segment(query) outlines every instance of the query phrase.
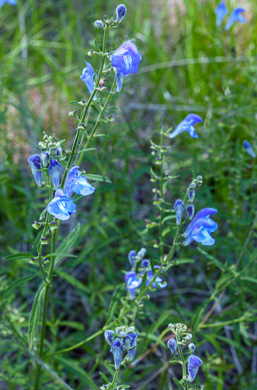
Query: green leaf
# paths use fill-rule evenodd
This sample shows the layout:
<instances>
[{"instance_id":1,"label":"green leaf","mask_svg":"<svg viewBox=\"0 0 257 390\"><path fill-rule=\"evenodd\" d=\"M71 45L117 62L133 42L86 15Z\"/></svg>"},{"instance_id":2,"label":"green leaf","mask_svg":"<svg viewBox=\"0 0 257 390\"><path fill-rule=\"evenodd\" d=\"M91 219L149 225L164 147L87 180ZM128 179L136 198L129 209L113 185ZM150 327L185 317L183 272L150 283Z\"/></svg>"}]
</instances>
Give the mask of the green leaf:
<instances>
[{"instance_id":1,"label":"green leaf","mask_svg":"<svg viewBox=\"0 0 257 390\"><path fill-rule=\"evenodd\" d=\"M66 359L58 357L55 359L57 360L64 365L65 368L70 371L76 376L84 383L88 386L89 389L95 390L99 390L99 388L94 382L86 371L85 371L79 366L74 362L71 360Z\"/></svg>"},{"instance_id":2,"label":"green leaf","mask_svg":"<svg viewBox=\"0 0 257 390\"><path fill-rule=\"evenodd\" d=\"M72 275L68 274L63 271L59 269L58 269L54 271L69 283L78 289L86 292L89 293L90 289L74 277Z\"/></svg>"},{"instance_id":3,"label":"green leaf","mask_svg":"<svg viewBox=\"0 0 257 390\"><path fill-rule=\"evenodd\" d=\"M67 237L61 243L57 249L57 253L60 253L56 256L55 263L55 268L59 262L63 257L68 257L61 254L66 253L75 245L79 238L81 227L80 223L77 224L77 225Z\"/></svg>"},{"instance_id":4,"label":"green leaf","mask_svg":"<svg viewBox=\"0 0 257 390\"><path fill-rule=\"evenodd\" d=\"M39 288L35 296L34 300L30 314L28 328L28 341L29 349L31 350L33 345L34 339L36 335L38 324L40 317L43 299L46 286L45 284L42 284Z\"/></svg>"},{"instance_id":5,"label":"green leaf","mask_svg":"<svg viewBox=\"0 0 257 390\"><path fill-rule=\"evenodd\" d=\"M109 307L107 315L106 324L107 325L112 318L116 308L119 302L120 298L120 293L123 286L123 284L119 285L121 286L118 286L114 293L111 301Z\"/></svg>"},{"instance_id":6,"label":"green leaf","mask_svg":"<svg viewBox=\"0 0 257 390\"><path fill-rule=\"evenodd\" d=\"M112 183L110 179L106 177L100 175L90 174L86 174L86 177L90 180L102 182Z\"/></svg>"},{"instance_id":7,"label":"green leaf","mask_svg":"<svg viewBox=\"0 0 257 390\"><path fill-rule=\"evenodd\" d=\"M184 389L184 387L180 382L178 379L174 378L173 377L173 381L177 384Z\"/></svg>"},{"instance_id":8,"label":"green leaf","mask_svg":"<svg viewBox=\"0 0 257 390\"><path fill-rule=\"evenodd\" d=\"M79 153L93 151L97 150L97 148L87 148L80 150Z\"/></svg>"},{"instance_id":9,"label":"green leaf","mask_svg":"<svg viewBox=\"0 0 257 390\"><path fill-rule=\"evenodd\" d=\"M24 260L33 257L33 255L29 253L25 253L17 252L17 253L10 255L7 256L3 259L6 260Z\"/></svg>"},{"instance_id":10,"label":"green leaf","mask_svg":"<svg viewBox=\"0 0 257 390\"><path fill-rule=\"evenodd\" d=\"M101 372L99 372L100 376L107 382L105 383L110 383L110 382L106 376Z\"/></svg>"},{"instance_id":11,"label":"green leaf","mask_svg":"<svg viewBox=\"0 0 257 390\"><path fill-rule=\"evenodd\" d=\"M31 275L29 275L21 278L17 280L11 284L9 286L4 292L1 298L2 299L3 299L9 295L12 291L13 290L17 287L24 284L35 277L37 275L35 274Z\"/></svg>"}]
</instances>

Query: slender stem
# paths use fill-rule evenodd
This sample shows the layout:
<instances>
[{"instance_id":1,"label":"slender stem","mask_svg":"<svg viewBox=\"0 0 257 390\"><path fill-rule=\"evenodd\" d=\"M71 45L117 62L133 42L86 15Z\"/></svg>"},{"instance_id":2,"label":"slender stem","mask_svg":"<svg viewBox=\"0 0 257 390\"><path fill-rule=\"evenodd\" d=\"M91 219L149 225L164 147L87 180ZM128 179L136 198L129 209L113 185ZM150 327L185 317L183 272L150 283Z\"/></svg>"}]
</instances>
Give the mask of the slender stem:
<instances>
[{"instance_id":1,"label":"slender stem","mask_svg":"<svg viewBox=\"0 0 257 390\"><path fill-rule=\"evenodd\" d=\"M185 389L187 390L189 389L187 380L186 379L186 364L182 350L180 343L179 337L180 336L176 335L177 339L178 351L179 351L180 359L182 363L183 377L184 381L183 383L183 387L185 384Z\"/></svg>"},{"instance_id":2,"label":"slender stem","mask_svg":"<svg viewBox=\"0 0 257 390\"><path fill-rule=\"evenodd\" d=\"M163 225L163 210L164 192L163 183L164 179L163 160L163 151L162 151L164 136L164 135L162 128L160 133L161 137L160 142L160 147L161 169L160 188L161 198L162 202L161 203L161 212L159 228L160 245L161 263L162 264L163 264L164 258L164 244L162 235Z\"/></svg>"},{"instance_id":3,"label":"slender stem","mask_svg":"<svg viewBox=\"0 0 257 390\"><path fill-rule=\"evenodd\" d=\"M115 371L115 372L112 383L111 382L111 386L109 390L113 390L115 383L119 373L120 367L116 370Z\"/></svg>"}]
</instances>

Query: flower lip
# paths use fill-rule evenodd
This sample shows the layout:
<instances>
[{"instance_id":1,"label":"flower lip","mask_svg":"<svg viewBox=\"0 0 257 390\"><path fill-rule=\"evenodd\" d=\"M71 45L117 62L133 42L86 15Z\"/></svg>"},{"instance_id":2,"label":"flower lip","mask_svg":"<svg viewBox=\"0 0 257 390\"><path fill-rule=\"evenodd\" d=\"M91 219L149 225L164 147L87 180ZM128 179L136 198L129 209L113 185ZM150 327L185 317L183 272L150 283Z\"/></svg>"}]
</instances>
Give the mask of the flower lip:
<instances>
[{"instance_id":1,"label":"flower lip","mask_svg":"<svg viewBox=\"0 0 257 390\"><path fill-rule=\"evenodd\" d=\"M111 60L112 66L116 68L117 72L117 74L122 74L123 76L127 76L131 73L133 74L137 73L142 57L141 53L138 50L135 44L131 41L125 41L112 55Z\"/></svg>"},{"instance_id":2,"label":"flower lip","mask_svg":"<svg viewBox=\"0 0 257 390\"><path fill-rule=\"evenodd\" d=\"M225 27L225 30L229 30L234 23L236 20L237 22L245 24L247 22L243 15L241 15L245 10L244 8L240 8L241 7L234 9L234 10L230 16L227 23Z\"/></svg>"},{"instance_id":3,"label":"flower lip","mask_svg":"<svg viewBox=\"0 0 257 390\"><path fill-rule=\"evenodd\" d=\"M195 355L191 355L189 358L188 363L188 372L187 379L189 382L193 382L197 374L199 368L203 363L201 359Z\"/></svg>"},{"instance_id":4,"label":"flower lip","mask_svg":"<svg viewBox=\"0 0 257 390\"><path fill-rule=\"evenodd\" d=\"M196 130L194 126L197 123L201 123L203 122L202 118L199 115L192 113L188 115L187 116L182 122L181 121L178 125L174 130L173 132L168 135L170 137L168 138L173 138L185 131L187 131L191 137L195 138L199 138L199 137L196 132Z\"/></svg>"},{"instance_id":5,"label":"flower lip","mask_svg":"<svg viewBox=\"0 0 257 390\"><path fill-rule=\"evenodd\" d=\"M223 19L228 12L224 1L222 1L217 7L215 10L216 16L216 25L219 27L221 24Z\"/></svg>"},{"instance_id":6,"label":"flower lip","mask_svg":"<svg viewBox=\"0 0 257 390\"><path fill-rule=\"evenodd\" d=\"M186 237L191 233L194 228L197 221L205 219L209 217L209 215L212 215L217 213L217 209L211 208L205 208L201 210L195 215L195 216L193 220L189 225L184 235Z\"/></svg>"}]
</instances>

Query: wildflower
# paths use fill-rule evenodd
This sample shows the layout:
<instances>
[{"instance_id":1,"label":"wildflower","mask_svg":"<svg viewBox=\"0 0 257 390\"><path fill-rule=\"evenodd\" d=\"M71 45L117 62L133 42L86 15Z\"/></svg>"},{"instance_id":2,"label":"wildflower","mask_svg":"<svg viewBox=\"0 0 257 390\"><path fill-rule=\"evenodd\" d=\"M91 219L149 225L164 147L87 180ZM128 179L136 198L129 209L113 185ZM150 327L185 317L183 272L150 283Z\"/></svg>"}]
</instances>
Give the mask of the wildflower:
<instances>
[{"instance_id":1,"label":"wildflower","mask_svg":"<svg viewBox=\"0 0 257 390\"><path fill-rule=\"evenodd\" d=\"M56 193L55 196L52 201L48 204L47 209L48 213L61 220L67 220L71 217L69 216L76 211L76 204L70 199L65 195L63 191L59 189Z\"/></svg>"},{"instance_id":2,"label":"wildflower","mask_svg":"<svg viewBox=\"0 0 257 390\"><path fill-rule=\"evenodd\" d=\"M188 345L188 348L190 352L194 352L195 350L195 344L191 343Z\"/></svg>"},{"instance_id":3,"label":"wildflower","mask_svg":"<svg viewBox=\"0 0 257 390\"><path fill-rule=\"evenodd\" d=\"M247 141L245 141L247 140L243 141L243 147L248 153L248 154L254 158L256 157L256 155L251 144Z\"/></svg>"},{"instance_id":4,"label":"wildflower","mask_svg":"<svg viewBox=\"0 0 257 390\"><path fill-rule=\"evenodd\" d=\"M142 55L138 50L135 44L131 41L126 41L112 54L111 60L112 66L116 68L116 73L117 89L118 93L121 90L124 78L130 74L130 73L134 74L138 71L139 65L142 59Z\"/></svg>"},{"instance_id":5,"label":"wildflower","mask_svg":"<svg viewBox=\"0 0 257 390\"><path fill-rule=\"evenodd\" d=\"M113 345L112 344L114 340L114 331L110 330L106 330L108 331L105 331L104 335L105 339L109 345Z\"/></svg>"},{"instance_id":6,"label":"wildflower","mask_svg":"<svg viewBox=\"0 0 257 390\"><path fill-rule=\"evenodd\" d=\"M195 211L194 206L192 203L190 206L189 204L186 208L187 215L190 221L191 219L192 221L192 219L194 215L194 209Z\"/></svg>"},{"instance_id":7,"label":"wildflower","mask_svg":"<svg viewBox=\"0 0 257 390\"><path fill-rule=\"evenodd\" d=\"M195 138L199 138L199 137L196 133L194 125L198 122L198 123L202 123L202 121L203 121L201 117L197 115L192 113L193 114L190 114L177 126L173 132L168 135L170 139L175 137L184 131L187 131L191 137Z\"/></svg>"},{"instance_id":8,"label":"wildflower","mask_svg":"<svg viewBox=\"0 0 257 390\"><path fill-rule=\"evenodd\" d=\"M228 10L227 9L224 1L222 1L215 10L216 16L216 25L219 27L221 24L223 19L228 12Z\"/></svg>"},{"instance_id":9,"label":"wildflower","mask_svg":"<svg viewBox=\"0 0 257 390\"><path fill-rule=\"evenodd\" d=\"M176 339L172 337L172 338L169 339L167 343L167 345L173 355L176 353L177 347L177 343Z\"/></svg>"},{"instance_id":10,"label":"wildflower","mask_svg":"<svg viewBox=\"0 0 257 390\"><path fill-rule=\"evenodd\" d=\"M102 20L97 20L94 22L94 26L99 29L103 29L104 27L104 22L103 24Z\"/></svg>"},{"instance_id":11,"label":"wildflower","mask_svg":"<svg viewBox=\"0 0 257 390\"><path fill-rule=\"evenodd\" d=\"M182 217L184 210L185 210L184 205L182 200L178 199L178 201L177 199L174 205L174 209L176 214L176 224L179 225L180 225Z\"/></svg>"},{"instance_id":12,"label":"wildflower","mask_svg":"<svg viewBox=\"0 0 257 390\"><path fill-rule=\"evenodd\" d=\"M0 0L0 10L4 4L7 3L11 5L17 5L17 1L15 0Z\"/></svg>"},{"instance_id":13,"label":"wildflower","mask_svg":"<svg viewBox=\"0 0 257 390\"><path fill-rule=\"evenodd\" d=\"M242 8L236 8L231 14L229 17L228 21L225 27L225 30L229 30L234 23L236 21L237 21L244 24L245 22L246 24L246 20L243 15L240 14L246 11Z\"/></svg>"},{"instance_id":14,"label":"wildflower","mask_svg":"<svg viewBox=\"0 0 257 390\"><path fill-rule=\"evenodd\" d=\"M116 11L117 18L117 22L120 23L126 14L127 11L125 5L123 4L121 4L117 6Z\"/></svg>"},{"instance_id":15,"label":"wildflower","mask_svg":"<svg viewBox=\"0 0 257 390\"><path fill-rule=\"evenodd\" d=\"M191 355L189 358L188 363L188 370L187 381L192 382L193 382L197 374L199 368L203 363L201 359L195 355Z\"/></svg>"},{"instance_id":16,"label":"wildflower","mask_svg":"<svg viewBox=\"0 0 257 390\"><path fill-rule=\"evenodd\" d=\"M40 155L36 154L33 155L28 158L29 165L30 167L35 180L38 186L41 187L42 183L42 176L41 167L42 169L41 159Z\"/></svg>"},{"instance_id":17,"label":"wildflower","mask_svg":"<svg viewBox=\"0 0 257 390\"><path fill-rule=\"evenodd\" d=\"M81 79L86 85L90 93L90 95L93 93L94 89L94 74L95 74L94 70L92 66L89 62L85 61L86 65L86 68L83 69L82 74L80 77ZM96 98L96 96L94 96L94 101Z\"/></svg>"},{"instance_id":18,"label":"wildflower","mask_svg":"<svg viewBox=\"0 0 257 390\"><path fill-rule=\"evenodd\" d=\"M131 361L133 360L136 352L137 341L138 337L138 333L127 333L127 334L122 340L122 342L126 350L128 351L129 359Z\"/></svg>"},{"instance_id":19,"label":"wildflower","mask_svg":"<svg viewBox=\"0 0 257 390\"><path fill-rule=\"evenodd\" d=\"M167 286L167 282L163 280L160 276L157 276L155 279L154 283L151 284L151 287L156 288L157 288L157 285L160 288L165 288ZM152 269L150 269L147 274L147 278L146 285L150 284L154 276ZM154 266L155 269L159 269L161 267L159 266Z\"/></svg>"},{"instance_id":20,"label":"wildflower","mask_svg":"<svg viewBox=\"0 0 257 390\"><path fill-rule=\"evenodd\" d=\"M145 248L141 248L139 252L138 251L138 256L139 260L143 259L146 253L146 249Z\"/></svg>"},{"instance_id":21,"label":"wildflower","mask_svg":"<svg viewBox=\"0 0 257 390\"><path fill-rule=\"evenodd\" d=\"M196 194L194 190L190 190L188 194L188 200L189 202L193 202L195 198L195 194Z\"/></svg>"},{"instance_id":22,"label":"wildflower","mask_svg":"<svg viewBox=\"0 0 257 390\"><path fill-rule=\"evenodd\" d=\"M53 156L57 156L58 157L62 156L62 149L60 146L58 147L51 148L50 152Z\"/></svg>"},{"instance_id":23,"label":"wildflower","mask_svg":"<svg viewBox=\"0 0 257 390\"><path fill-rule=\"evenodd\" d=\"M113 354L115 366L115 369L118 369L120 366L121 361L124 350L120 340L118 339L116 339L112 344L110 352Z\"/></svg>"},{"instance_id":24,"label":"wildflower","mask_svg":"<svg viewBox=\"0 0 257 390\"><path fill-rule=\"evenodd\" d=\"M125 278L126 283L126 288L130 293L131 298L133 299L135 296L136 289L142 284L142 279L137 277L137 276L136 272L132 271L130 271L126 273Z\"/></svg>"},{"instance_id":25,"label":"wildflower","mask_svg":"<svg viewBox=\"0 0 257 390\"><path fill-rule=\"evenodd\" d=\"M137 254L135 250L131 250L128 255L128 258L130 263L133 268L134 266Z\"/></svg>"},{"instance_id":26,"label":"wildflower","mask_svg":"<svg viewBox=\"0 0 257 390\"><path fill-rule=\"evenodd\" d=\"M50 159L50 153L46 151L45 151L41 153L41 158L42 166L44 167L48 167Z\"/></svg>"},{"instance_id":27,"label":"wildflower","mask_svg":"<svg viewBox=\"0 0 257 390\"><path fill-rule=\"evenodd\" d=\"M212 245L216 242L209 234L217 230L218 226L209 216L218 212L216 209L208 208L204 208L198 212L192 221L187 228L186 232L183 234L186 239L184 243L185 246L189 245L193 240L208 246Z\"/></svg>"},{"instance_id":28,"label":"wildflower","mask_svg":"<svg viewBox=\"0 0 257 390\"><path fill-rule=\"evenodd\" d=\"M55 190L58 190L60 177L60 173L62 169L62 167L60 163L54 159L51 159L48 170L53 182Z\"/></svg>"},{"instance_id":29,"label":"wildflower","mask_svg":"<svg viewBox=\"0 0 257 390\"><path fill-rule=\"evenodd\" d=\"M71 196L73 192L74 193L85 196L92 194L95 190L95 188L89 184L86 177L82 175L80 171L78 166L75 167L71 168L66 181L64 189L64 194L68 196Z\"/></svg>"}]
</instances>

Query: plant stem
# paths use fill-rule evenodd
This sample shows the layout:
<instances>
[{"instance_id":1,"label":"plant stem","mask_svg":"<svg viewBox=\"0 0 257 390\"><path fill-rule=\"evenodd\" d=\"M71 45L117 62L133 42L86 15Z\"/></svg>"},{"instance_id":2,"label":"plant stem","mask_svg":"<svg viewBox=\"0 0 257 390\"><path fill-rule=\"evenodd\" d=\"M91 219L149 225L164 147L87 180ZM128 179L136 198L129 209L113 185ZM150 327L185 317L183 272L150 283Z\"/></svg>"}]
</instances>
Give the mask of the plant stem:
<instances>
[{"instance_id":1,"label":"plant stem","mask_svg":"<svg viewBox=\"0 0 257 390\"><path fill-rule=\"evenodd\" d=\"M177 339L178 351L179 351L180 359L182 363L183 377L184 381L183 383L183 387L185 384L185 390L187 390L189 389L187 380L186 379L186 364L182 350L180 343L179 337L180 336L176 335Z\"/></svg>"},{"instance_id":2,"label":"plant stem","mask_svg":"<svg viewBox=\"0 0 257 390\"><path fill-rule=\"evenodd\" d=\"M119 373L120 367L116 370L115 371L115 372L112 383L111 382L111 386L109 390L113 390L115 383L115 382L117 378Z\"/></svg>"}]
</instances>

